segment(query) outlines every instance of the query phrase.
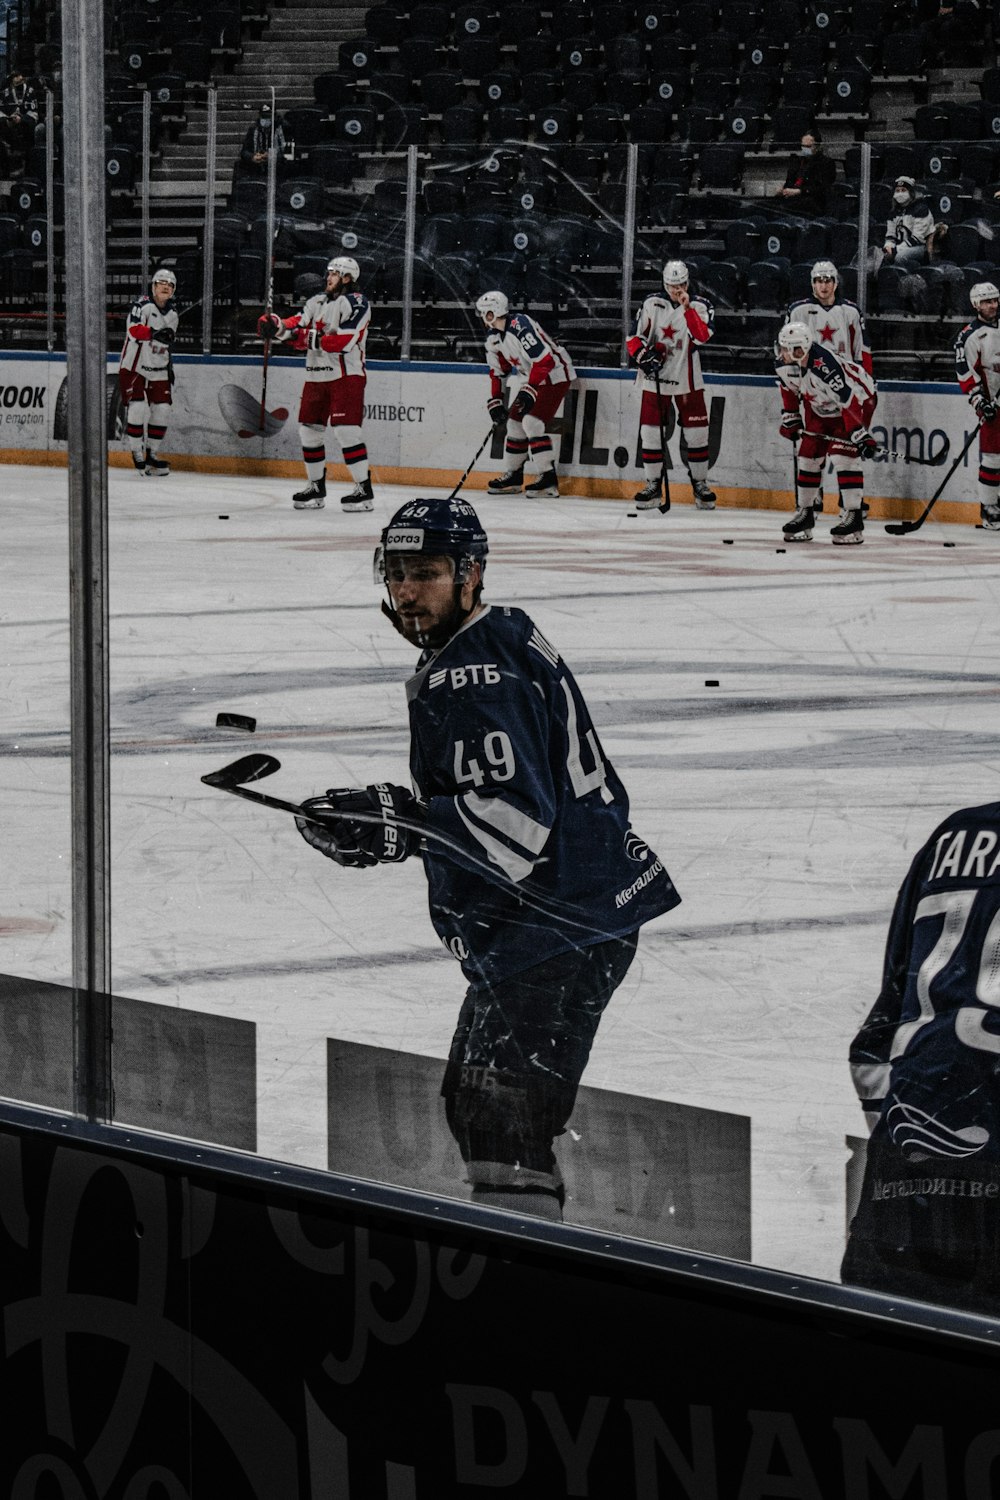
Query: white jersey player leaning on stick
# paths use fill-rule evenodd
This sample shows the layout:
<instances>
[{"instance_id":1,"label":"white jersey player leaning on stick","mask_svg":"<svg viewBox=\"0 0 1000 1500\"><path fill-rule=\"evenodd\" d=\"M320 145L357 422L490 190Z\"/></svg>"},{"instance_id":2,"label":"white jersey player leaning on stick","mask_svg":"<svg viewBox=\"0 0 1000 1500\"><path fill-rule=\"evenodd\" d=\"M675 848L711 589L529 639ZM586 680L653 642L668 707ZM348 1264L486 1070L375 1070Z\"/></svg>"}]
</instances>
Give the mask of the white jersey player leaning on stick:
<instances>
[{"instance_id":1,"label":"white jersey player leaning on stick","mask_svg":"<svg viewBox=\"0 0 1000 1500\"><path fill-rule=\"evenodd\" d=\"M986 530L1000 530L1000 328L997 321L1000 308L1000 290L993 282L981 282L971 287L970 298L976 316L959 334L955 344L957 377L962 391L969 399L979 421L979 468L978 477L981 523Z\"/></svg>"},{"instance_id":2,"label":"white jersey player leaning on stick","mask_svg":"<svg viewBox=\"0 0 1000 1500\"><path fill-rule=\"evenodd\" d=\"M506 431L505 452L508 469L486 486L490 494L521 494L527 463L538 470L536 479L525 487L525 493L535 497L558 496L559 488L552 441L545 424L558 415L576 373L566 349L549 336L536 320L524 312L510 312L508 297L495 289L480 295L475 306L487 329L486 356L490 379L490 395L486 404L495 427ZM508 407L503 400L504 386L507 381L518 386Z\"/></svg>"},{"instance_id":3,"label":"white jersey player leaning on stick","mask_svg":"<svg viewBox=\"0 0 1000 1500\"><path fill-rule=\"evenodd\" d=\"M684 435L695 506L710 511L716 506L716 496L708 484L709 449L708 434L709 424L699 350L712 336L715 310L704 296L690 294L688 269L683 261L667 261L663 271L664 294L648 296L639 311L633 334L627 343L628 354L638 368L638 383L641 391L640 430L645 486L634 496L637 509L652 509L659 501L666 457L663 438L672 400L676 404L678 418Z\"/></svg>"},{"instance_id":4,"label":"white jersey player leaning on stick","mask_svg":"<svg viewBox=\"0 0 1000 1500\"><path fill-rule=\"evenodd\" d=\"M147 477L162 477L170 474L169 464L158 455L165 436L173 379L171 348L176 336L179 316L172 306L177 277L167 267L154 271L149 294L139 295L127 314L126 335L119 362L119 389L126 416L126 438L136 470Z\"/></svg>"}]
</instances>

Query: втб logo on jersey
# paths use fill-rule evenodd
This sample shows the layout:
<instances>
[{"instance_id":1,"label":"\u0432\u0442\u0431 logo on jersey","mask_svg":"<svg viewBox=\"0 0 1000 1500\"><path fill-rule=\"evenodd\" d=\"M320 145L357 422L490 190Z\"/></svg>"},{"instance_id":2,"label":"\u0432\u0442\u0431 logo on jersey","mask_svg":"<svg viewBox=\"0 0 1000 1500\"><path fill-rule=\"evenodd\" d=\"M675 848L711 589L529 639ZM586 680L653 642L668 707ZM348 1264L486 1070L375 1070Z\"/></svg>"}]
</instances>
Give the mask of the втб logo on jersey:
<instances>
[{"instance_id":1,"label":"\u0432\u0442\u0431 logo on jersey","mask_svg":"<svg viewBox=\"0 0 1000 1500\"><path fill-rule=\"evenodd\" d=\"M452 690L469 685L496 684L500 682L501 678L497 663L473 664L449 669L440 669L429 674L429 685L431 690L438 688L450 679Z\"/></svg>"}]
</instances>

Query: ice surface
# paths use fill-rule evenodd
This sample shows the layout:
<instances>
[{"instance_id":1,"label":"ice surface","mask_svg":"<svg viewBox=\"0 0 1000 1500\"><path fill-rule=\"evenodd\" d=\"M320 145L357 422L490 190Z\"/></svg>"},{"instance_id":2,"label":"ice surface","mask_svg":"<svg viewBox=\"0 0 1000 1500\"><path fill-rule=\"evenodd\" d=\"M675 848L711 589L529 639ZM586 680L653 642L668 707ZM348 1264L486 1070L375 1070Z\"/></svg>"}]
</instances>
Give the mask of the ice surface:
<instances>
[{"instance_id":1,"label":"ice surface","mask_svg":"<svg viewBox=\"0 0 1000 1500\"><path fill-rule=\"evenodd\" d=\"M577 674L610 757L630 790L634 824L666 861L684 905L644 930L637 961L605 1016L584 1082L595 1087L743 1113L752 1118L754 1260L798 1273L835 1277L843 1244L845 1136L864 1132L845 1066L849 1038L876 993L889 910L911 855L951 808L997 797L998 536L929 523L914 537L891 539L872 521L863 547L831 547L827 514L811 544L782 546L780 513L675 508L631 517L620 501L499 499L471 492L490 537L487 597L525 607ZM256 1021L261 1151L308 1165L325 1165L325 1037L335 1037L444 1058L463 989L460 971L433 937L420 866L345 872L310 851L286 817L202 786L198 777L253 749L283 761L266 790L294 801L329 787L408 777L404 681L415 656L381 616L370 561L380 526L411 491L377 483L375 514L292 511L293 481L179 474L156 481L115 469L110 478L113 789L113 987L117 993ZM4 707L0 736L0 970L62 983L70 980L66 474L56 470L3 468L0 642ZM255 716L254 737L215 728L219 710Z\"/></svg>"}]
</instances>

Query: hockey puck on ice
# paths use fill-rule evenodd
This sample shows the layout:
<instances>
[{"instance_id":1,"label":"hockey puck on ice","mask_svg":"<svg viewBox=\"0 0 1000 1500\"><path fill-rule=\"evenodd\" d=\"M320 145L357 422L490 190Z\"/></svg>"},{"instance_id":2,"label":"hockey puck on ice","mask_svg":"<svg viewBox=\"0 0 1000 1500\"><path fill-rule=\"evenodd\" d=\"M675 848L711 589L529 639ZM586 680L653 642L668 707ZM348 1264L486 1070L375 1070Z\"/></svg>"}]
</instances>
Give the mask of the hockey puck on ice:
<instances>
[{"instance_id":1,"label":"hockey puck on ice","mask_svg":"<svg viewBox=\"0 0 1000 1500\"><path fill-rule=\"evenodd\" d=\"M785 553L787 549L783 548L777 548L775 553Z\"/></svg>"},{"instance_id":2,"label":"hockey puck on ice","mask_svg":"<svg viewBox=\"0 0 1000 1500\"><path fill-rule=\"evenodd\" d=\"M733 539L723 539L723 545L734 545Z\"/></svg>"},{"instance_id":3,"label":"hockey puck on ice","mask_svg":"<svg viewBox=\"0 0 1000 1500\"><path fill-rule=\"evenodd\" d=\"M638 513L635 511L626 513L628 518L636 518Z\"/></svg>"},{"instance_id":4,"label":"hockey puck on ice","mask_svg":"<svg viewBox=\"0 0 1000 1500\"><path fill-rule=\"evenodd\" d=\"M228 514L220 514L218 518L222 520L226 520L230 518Z\"/></svg>"},{"instance_id":5,"label":"hockey puck on ice","mask_svg":"<svg viewBox=\"0 0 1000 1500\"><path fill-rule=\"evenodd\" d=\"M953 542L944 542L942 545L945 547L954 547L956 544Z\"/></svg>"},{"instance_id":6,"label":"hockey puck on ice","mask_svg":"<svg viewBox=\"0 0 1000 1500\"><path fill-rule=\"evenodd\" d=\"M705 681L705 687L717 687L720 685L719 680L709 679Z\"/></svg>"},{"instance_id":7,"label":"hockey puck on ice","mask_svg":"<svg viewBox=\"0 0 1000 1500\"><path fill-rule=\"evenodd\" d=\"M239 729L252 733L256 730L256 718L233 713L219 712L216 719L216 727L232 728Z\"/></svg>"}]
</instances>

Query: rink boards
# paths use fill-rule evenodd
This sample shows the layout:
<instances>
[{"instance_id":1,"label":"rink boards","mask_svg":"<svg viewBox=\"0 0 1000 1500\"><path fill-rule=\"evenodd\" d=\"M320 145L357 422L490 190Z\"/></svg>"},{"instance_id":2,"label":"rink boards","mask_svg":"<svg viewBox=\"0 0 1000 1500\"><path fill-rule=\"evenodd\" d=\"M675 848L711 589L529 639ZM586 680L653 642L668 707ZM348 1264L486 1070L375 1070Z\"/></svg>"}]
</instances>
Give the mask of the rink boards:
<instances>
[{"instance_id":1,"label":"rink boards","mask_svg":"<svg viewBox=\"0 0 1000 1500\"><path fill-rule=\"evenodd\" d=\"M164 451L178 470L298 477L303 467L296 419L303 378L302 358L275 357L269 362L265 396L260 358L213 358L178 355L174 403ZM364 428L376 482L436 486L455 484L490 428L484 404L490 390L484 368L466 365L373 362L369 365ZM968 403L952 384L885 382L881 387L874 436L902 458L874 460L865 467L872 514L897 519L913 513L907 502L924 502L934 494L975 427ZM711 480L722 505L786 509L792 497L792 449L778 433L779 402L773 380L763 376L707 376ZM564 492L595 498L629 498L642 474L638 459L638 394L632 372L590 369L579 372L560 417L551 425ZM0 462L64 464L67 446L66 365L63 356L22 354L0 357ZM979 519L976 479L977 451L974 443L950 480L935 513L938 520L974 525ZM114 358L108 358L108 443L112 464L128 464ZM494 437L466 484L478 490L503 466L503 434ZM683 504L691 499L686 475L678 471L674 497ZM937 468L910 461L943 454L947 460ZM340 455L331 439L327 452L335 473ZM672 444L676 472L677 442Z\"/></svg>"}]
</instances>

